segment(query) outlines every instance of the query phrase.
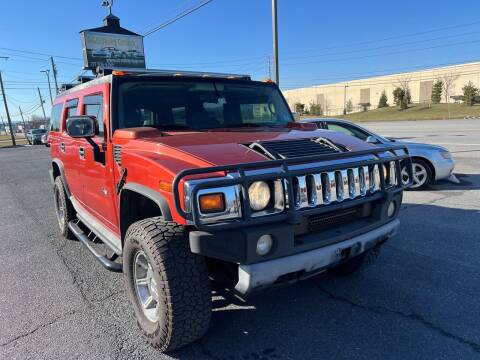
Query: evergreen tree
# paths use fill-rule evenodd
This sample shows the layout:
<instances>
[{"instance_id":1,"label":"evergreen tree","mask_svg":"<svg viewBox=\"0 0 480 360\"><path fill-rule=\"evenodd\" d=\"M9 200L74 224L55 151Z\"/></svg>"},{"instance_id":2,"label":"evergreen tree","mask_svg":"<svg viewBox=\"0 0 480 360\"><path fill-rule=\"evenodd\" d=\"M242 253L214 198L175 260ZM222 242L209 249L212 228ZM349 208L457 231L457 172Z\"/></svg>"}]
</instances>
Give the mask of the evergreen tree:
<instances>
[{"instance_id":1,"label":"evergreen tree","mask_svg":"<svg viewBox=\"0 0 480 360\"><path fill-rule=\"evenodd\" d=\"M406 109L408 108L408 104L409 98L411 102L411 98L408 89L406 93L402 88L398 87L394 89L393 94L395 104L401 109Z\"/></svg>"},{"instance_id":2,"label":"evergreen tree","mask_svg":"<svg viewBox=\"0 0 480 360\"><path fill-rule=\"evenodd\" d=\"M309 112L311 115L315 115L320 116L318 115L323 115L323 110L320 104L315 103L311 102L309 108Z\"/></svg>"},{"instance_id":3,"label":"evergreen tree","mask_svg":"<svg viewBox=\"0 0 480 360\"><path fill-rule=\"evenodd\" d=\"M382 108L390 106L388 104L388 99L385 91L384 89L380 97L379 101L378 108Z\"/></svg>"},{"instance_id":4,"label":"evergreen tree","mask_svg":"<svg viewBox=\"0 0 480 360\"><path fill-rule=\"evenodd\" d=\"M465 104L469 106L473 106L475 102L475 98L478 94L478 90L470 80L462 89L463 93L463 100Z\"/></svg>"},{"instance_id":5,"label":"evergreen tree","mask_svg":"<svg viewBox=\"0 0 480 360\"><path fill-rule=\"evenodd\" d=\"M437 104L441 102L443 87L443 82L440 80L436 80L434 84L433 83L431 98L432 103Z\"/></svg>"}]
</instances>

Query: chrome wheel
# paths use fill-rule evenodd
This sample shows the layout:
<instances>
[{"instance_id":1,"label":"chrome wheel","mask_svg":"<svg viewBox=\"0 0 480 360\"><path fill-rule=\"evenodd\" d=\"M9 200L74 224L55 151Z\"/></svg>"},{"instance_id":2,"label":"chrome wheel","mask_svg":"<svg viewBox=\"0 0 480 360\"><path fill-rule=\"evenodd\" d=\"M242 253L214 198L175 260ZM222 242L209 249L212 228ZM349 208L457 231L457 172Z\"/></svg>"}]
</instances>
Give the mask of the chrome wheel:
<instances>
[{"instance_id":1,"label":"chrome wheel","mask_svg":"<svg viewBox=\"0 0 480 360\"><path fill-rule=\"evenodd\" d=\"M134 276L135 288L137 299L147 319L153 322L157 322L159 314L159 300L157 283L154 278L154 274L153 269L146 257L144 252L140 250L135 256L134 261Z\"/></svg>"},{"instance_id":2,"label":"chrome wheel","mask_svg":"<svg viewBox=\"0 0 480 360\"><path fill-rule=\"evenodd\" d=\"M413 176L411 188L413 188L413 189L422 187L426 182L428 178L428 172L424 165L419 163L414 162L412 165L413 171ZM405 168L402 172L402 177L404 179L406 175L407 178L407 183L409 179L408 174Z\"/></svg>"},{"instance_id":3,"label":"chrome wheel","mask_svg":"<svg viewBox=\"0 0 480 360\"><path fill-rule=\"evenodd\" d=\"M62 229L65 225L65 209L62 202L59 188L56 186L54 190L55 208L55 210L57 218L59 225Z\"/></svg>"}]
</instances>

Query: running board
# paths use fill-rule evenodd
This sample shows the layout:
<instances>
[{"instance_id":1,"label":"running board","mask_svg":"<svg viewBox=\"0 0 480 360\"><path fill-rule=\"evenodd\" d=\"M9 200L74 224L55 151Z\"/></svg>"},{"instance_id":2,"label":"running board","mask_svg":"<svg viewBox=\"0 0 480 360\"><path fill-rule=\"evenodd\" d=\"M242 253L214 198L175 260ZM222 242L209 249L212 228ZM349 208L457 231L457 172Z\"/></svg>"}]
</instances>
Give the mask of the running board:
<instances>
[{"instance_id":1,"label":"running board","mask_svg":"<svg viewBox=\"0 0 480 360\"><path fill-rule=\"evenodd\" d=\"M68 224L69 229L72 231L75 236L92 254L101 264L105 268L110 271L115 272L122 272L123 268L123 265L107 258L107 256L99 254L92 245L92 243L88 237L81 229L76 222L70 221Z\"/></svg>"}]
</instances>

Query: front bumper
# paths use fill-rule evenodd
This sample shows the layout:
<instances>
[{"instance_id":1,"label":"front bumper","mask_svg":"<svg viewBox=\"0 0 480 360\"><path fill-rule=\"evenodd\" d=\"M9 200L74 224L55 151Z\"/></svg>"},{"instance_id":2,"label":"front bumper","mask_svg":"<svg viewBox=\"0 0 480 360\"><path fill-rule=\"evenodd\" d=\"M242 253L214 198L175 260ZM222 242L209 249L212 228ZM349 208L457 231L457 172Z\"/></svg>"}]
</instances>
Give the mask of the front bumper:
<instances>
[{"instance_id":1,"label":"front bumper","mask_svg":"<svg viewBox=\"0 0 480 360\"><path fill-rule=\"evenodd\" d=\"M384 242L395 235L400 224L400 220L396 219L376 229L345 241L306 252L281 258L253 264L239 265L238 274L238 282L235 287L235 290L242 295L248 295L257 290L269 286L282 280L282 278L298 280L314 275L343 261L351 257L357 256L366 251Z\"/></svg>"},{"instance_id":2,"label":"front bumper","mask_svg":"<svg viewBox=\"0 0 480 360\"><path fill-rule=\"evenodd\" d=\"M453 159L454 158L446 159L440 156L438 156L432 161L435 168L435 180L440 180L449 178L450 176L453 172L455 164L455 163Z\"/></svg>"}]
</instances>

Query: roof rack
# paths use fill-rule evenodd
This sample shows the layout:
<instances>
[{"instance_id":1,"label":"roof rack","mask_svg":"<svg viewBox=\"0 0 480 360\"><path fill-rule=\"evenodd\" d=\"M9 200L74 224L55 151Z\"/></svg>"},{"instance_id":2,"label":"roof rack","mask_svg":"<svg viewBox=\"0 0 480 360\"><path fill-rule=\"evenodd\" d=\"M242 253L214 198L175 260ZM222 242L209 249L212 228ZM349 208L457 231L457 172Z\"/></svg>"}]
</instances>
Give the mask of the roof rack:
<instances>
[{"instance_id":1,"label":"roof rack","mask_svg":"<svg viewBox=\"0 0 480 360\"><path fill-rule=\"evenodd\" d=\"M219 78L236 79L251 80L251 76L244 74L219 73L209 72L188 71L176 70L170 70L148 69L126 68L121 68L107 69L97 69L97 76L101 76L108 75L113 73L115 76L115 72L123 72L124 74L140 76L153 76L157 75L177 77L183 76L188 77Z\"/></svg>"}]
</instances>

